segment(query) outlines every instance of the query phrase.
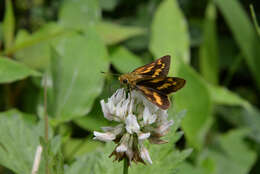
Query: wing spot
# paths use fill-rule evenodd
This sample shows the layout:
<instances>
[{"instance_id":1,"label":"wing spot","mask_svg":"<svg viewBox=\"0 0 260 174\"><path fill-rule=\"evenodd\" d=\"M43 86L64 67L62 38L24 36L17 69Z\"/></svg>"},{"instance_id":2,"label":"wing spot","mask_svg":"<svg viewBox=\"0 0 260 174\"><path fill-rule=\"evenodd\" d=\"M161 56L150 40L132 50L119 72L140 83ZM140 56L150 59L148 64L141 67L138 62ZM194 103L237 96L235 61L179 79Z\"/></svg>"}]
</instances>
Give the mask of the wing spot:
<instances>
[{"instance_id":1,"label":"wing spot","mask_svg":"<svg viewBox=\"0 0 260 174\"><path fill-rule=\"evenodd\" d=\"M173 85L170 83L164 83L164 84L156 88L159 90L167 88Z\"/></svg>"},{"instance_id":2,"label":"wing spot","mask_svg":"<svg viewBox=\"0 0 260 174\"><path fill-rule=\"evenodd\" d=\"M153 63L148 67L144 67L147 69L144 69L144 71L139 72L142 73L142 74L150 72L154 67L154 63Z\"/></svg>"},{"instance_id":3,"label":"wing spot","mask_svg":"<svg viewBox=\"0 0 260 174\"><path fill-rule=\"evenodd\" d=\"M152 83L157 83L163 80L159 78L157 78L150 81Z\"/></svg>"},{"instance_id":4,"label":"wing spot","mask_svg":"<svg viewBox=\"0 0 260 174\"><path fill-rule=\"evenodd\" d=\"M163 105L163 103L161 97L155 92L153 92L153 95L155 99L156 103L160 104L158 105Z\"/></svg>"},{"instance_id":5,"label":"wing spot","mask_svg":"<svg viewBox=\"0 0 260 174\"><path fill-rule=\"evenodd\" d=\"M156 69L155 73L151 76L154 77L155 77L159 75L164 68L165 66L165 64L162 64L160 68Z\"/></svg>"},{"instance_id":6,"label":"wing spot","mask_svg":"<svg viewBox=\"0 0 260 174\"><path fill-rule=\"evenodd\" d=\"M151 91L147 89L144 87L140 87L143 91L144 93L148 95L151 94Z\"/></svg>"}]
</instances>

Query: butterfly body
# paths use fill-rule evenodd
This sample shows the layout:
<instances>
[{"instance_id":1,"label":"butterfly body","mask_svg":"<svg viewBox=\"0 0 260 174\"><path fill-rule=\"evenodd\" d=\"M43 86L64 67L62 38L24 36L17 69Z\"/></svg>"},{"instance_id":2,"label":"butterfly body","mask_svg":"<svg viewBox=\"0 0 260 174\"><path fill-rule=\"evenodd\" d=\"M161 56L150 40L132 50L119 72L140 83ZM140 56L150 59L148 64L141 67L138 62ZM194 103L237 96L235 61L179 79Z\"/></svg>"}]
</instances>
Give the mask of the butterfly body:
<instances>
[{"instance_id":1,"label":"butterfly body","mask_svg":"<svg viewBox=\"0 0 260 174\"><path fill-rule=\"evenodd\" d=\"M175 92L180 89L185 85L185 80L177 77L167 77L169 71L170 63L170 56L166 55L158 59L151 63L138 68L133 71L134 72L124 74L119 77L119 79L120 83L126 85L131 89L135 89L141 91L148 100L155 104L162 109L168 109L170 105L170 102L168 96L170 93Z\"/></svg>"}]
</instances>

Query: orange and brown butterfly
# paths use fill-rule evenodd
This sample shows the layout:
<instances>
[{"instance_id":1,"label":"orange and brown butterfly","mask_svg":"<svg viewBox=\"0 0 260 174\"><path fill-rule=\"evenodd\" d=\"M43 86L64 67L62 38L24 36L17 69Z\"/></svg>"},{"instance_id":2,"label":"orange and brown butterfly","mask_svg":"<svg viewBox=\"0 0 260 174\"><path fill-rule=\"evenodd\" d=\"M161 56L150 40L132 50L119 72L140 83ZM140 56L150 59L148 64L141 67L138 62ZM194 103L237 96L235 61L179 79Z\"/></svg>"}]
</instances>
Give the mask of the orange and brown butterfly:
<instances>
[{"instance_id":1,"label":"orange and brown butterfly","mask_svg":"<svg viewBox=\"0 0 260 174\"><path fill-rule=\"evenodd\" d=\"M185 85L185 80L181 78L175 77L167 77L169 71L170 63L171 59L169 55L167 55L160 58L149 64L147 64L143 66L136 69L130 73L128 73L124 74L119 77L120 83L123 84L127 85L130 89L136 89L142 92L147 99L162 109L168 109L170 105L170 102L168 96L170 93L175 92L180 89Z\"/></svg>"}]
</instances>

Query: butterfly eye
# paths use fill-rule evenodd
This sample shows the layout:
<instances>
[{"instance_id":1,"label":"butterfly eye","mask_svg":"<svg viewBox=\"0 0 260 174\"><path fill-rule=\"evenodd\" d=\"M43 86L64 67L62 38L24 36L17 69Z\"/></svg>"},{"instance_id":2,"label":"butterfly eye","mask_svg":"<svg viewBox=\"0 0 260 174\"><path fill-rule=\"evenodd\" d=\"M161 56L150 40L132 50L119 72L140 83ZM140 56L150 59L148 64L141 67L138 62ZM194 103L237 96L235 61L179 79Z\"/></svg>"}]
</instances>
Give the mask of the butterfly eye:
<instances>
[{"instance_id":1,"label":"butterfly eye","mask_svg":"<svg viewBox=\"0 0 260 174\"><path fill-rule=\"evenodd\" d=\"M125 84L129 83L128 82L127 78L126 80L125 78L122 82Z\"/></svg>"}]
</instances>

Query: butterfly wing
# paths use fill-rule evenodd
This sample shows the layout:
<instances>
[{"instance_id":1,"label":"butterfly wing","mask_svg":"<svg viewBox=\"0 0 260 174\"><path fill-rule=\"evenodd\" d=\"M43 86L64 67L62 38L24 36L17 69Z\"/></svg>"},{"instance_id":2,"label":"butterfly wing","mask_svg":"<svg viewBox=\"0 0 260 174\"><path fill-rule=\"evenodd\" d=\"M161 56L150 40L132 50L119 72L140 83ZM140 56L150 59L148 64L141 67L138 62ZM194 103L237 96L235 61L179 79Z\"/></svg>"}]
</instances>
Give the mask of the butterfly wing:
<instances>
[{"instance_id":1,"label":"butterfly wing","mask_svg":"<svg viewBox=\"0 0 260 174\"><path fill-rule=\"evenodd\" d=\"M150 87L139 85L137 87L138 91L139 90L143 93L148 100L156 105L162 109L164 109L164 110L169 108L170 104L170 102L167 95L163 94L159 91L157 91L157 90Z\"/></svg>"},{"instance_id":2,"label":"butterfly wing","mask_svg":"<svg viewBox=\"0 0 260 174\"><path fill-rule=\"evenodd\" d=\"M181 78L173 77L161 77L163 78L158 78L145 80L138 82L137 85L143 86L155 89L157 91L158 91L163 94L167 95L173 92L175 92L180 89L185 85L185 80Z\"/></svg>"},{"instance_id":3,"label":"butterfly wing","mask_svg":"<svg viewBox=\"0 0 260 174\"><path fill-rule=\"evenodd\" d=\"M137 77L142 78L147 78L149 79L159 77L166 77L169 71L170 61L170 57L171 56L167 55L160 58L149 64L147 64L136 69L131 73L134 73Z\"/></svg>"}]
</instances>

